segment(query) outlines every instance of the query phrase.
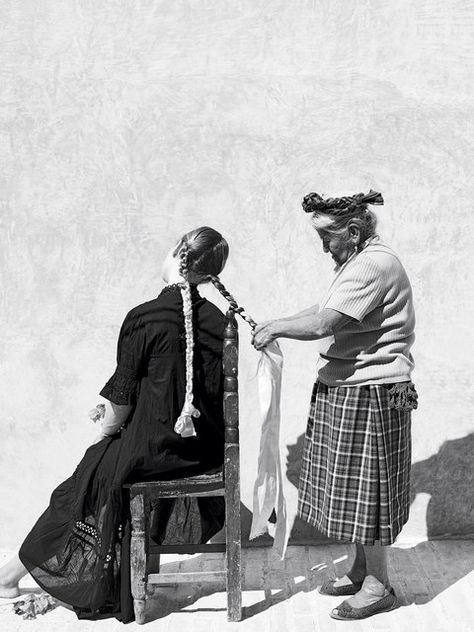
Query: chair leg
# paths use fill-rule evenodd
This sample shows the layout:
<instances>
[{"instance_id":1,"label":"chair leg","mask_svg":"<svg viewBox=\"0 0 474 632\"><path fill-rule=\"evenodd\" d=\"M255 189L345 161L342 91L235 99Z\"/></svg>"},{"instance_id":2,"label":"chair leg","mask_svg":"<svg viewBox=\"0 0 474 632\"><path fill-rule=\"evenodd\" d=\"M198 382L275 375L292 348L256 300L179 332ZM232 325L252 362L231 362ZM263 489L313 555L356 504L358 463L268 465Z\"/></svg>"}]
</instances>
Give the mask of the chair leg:
<instances>
[{"instance_id":1,"label":"chair leg","mask_svg":"<svg viewBox=\"0 0 474 632\"><path fill-rule=\"evenodd\" d=\"M227 512L226 527L226 560L227 574L226 578L227 590L227 617L230 622L240 621L242 612L241 597L242 584L241 577L241 544L240 521L240 512L232 511L232 505ZM233 514L232 518L229 514Z\"/></svg>"},{"instance_id":2,"label":"chair leg","mask_svg":"<svg viewBox=\"0 0 474 632\"><path fill-rule=\"evenodd\" d=\"M138 625L141 625L145 623L145 607L146 599L137 599L133 598L133 606L134 610L135 620Z\"/></svg>"},{"instance_id":3,"label":"chair leg","mask_svg":"<svg viewBox=\"0 0 474 632\"><path fill-rule=\"evenodd\" d=\"M227 621L234 622L240 621L242 617L241 578L241 546L240 541L234 542L228 540L227 547Z\"/></svg>"},{"instance_id":4,"label":"chair leg","mask_svg":"<svg viewBox=\"0 0 474 632\"><path fill-rule=\"evenodd\" d=\"M130 501L131 519L132 529L131 534L130 553L131 575L131 590L133 599L135 618L137 624L143 624L145 620L146 584L146 564L145 515L144 498L143 493L132 493Z\"/></svg>"},{"instance_id":5,"label":"chair leg","mask_svg":"<svg viewBox=\"0 0 474 632\"><path fill-rule=\"evenodd\" d=\"M241 595L242 587L241 562L241 533L240 510L240 490L238 474L238 468L228 467L226 471L227 475L226 486L226 563L227 571L226 575L227 593L227 615L228 621L240 621L242 616L242 599ZM229 459L238 464L238 445L226 446L226 460Z\"/></svg>"}]
</instances>

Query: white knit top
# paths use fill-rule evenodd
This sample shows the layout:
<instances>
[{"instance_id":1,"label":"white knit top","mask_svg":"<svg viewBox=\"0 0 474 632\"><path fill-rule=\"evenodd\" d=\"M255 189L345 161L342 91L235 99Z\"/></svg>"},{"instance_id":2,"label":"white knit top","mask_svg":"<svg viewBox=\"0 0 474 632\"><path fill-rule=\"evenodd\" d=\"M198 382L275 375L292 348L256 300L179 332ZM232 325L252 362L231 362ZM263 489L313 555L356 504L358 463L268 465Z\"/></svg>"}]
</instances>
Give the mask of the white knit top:
<instances>
[{"instance_id":1,"label":"white knit top","mask_svg":"<svg viewBox=\"0 0 474 632\"><path fill-rule=\"evenodd\" d=\"M415 319L411 287L406 273L397 255L376 237L360 252L355 254L337 271L322 307L334 309L355 319L335 333L334 338L329 339L328 349L321 352L318 367L318 379L329 386L346 386L409 381L414 364L410 349L413 343Z\"/></svg>"}]
</instances>

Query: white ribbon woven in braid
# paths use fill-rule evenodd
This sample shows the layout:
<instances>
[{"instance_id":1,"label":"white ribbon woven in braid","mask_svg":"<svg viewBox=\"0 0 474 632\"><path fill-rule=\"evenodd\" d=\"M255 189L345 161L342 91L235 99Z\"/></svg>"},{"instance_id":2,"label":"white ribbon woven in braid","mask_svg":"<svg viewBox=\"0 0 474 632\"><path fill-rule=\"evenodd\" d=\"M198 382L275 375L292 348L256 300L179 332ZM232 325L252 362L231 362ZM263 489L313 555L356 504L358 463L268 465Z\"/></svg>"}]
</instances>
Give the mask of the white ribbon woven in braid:
<instances>
[{"instance_id":1,"label":"white ribbon woven in braid","mask_svg":"<svg viewBox=\"0 0 474 632\"><path fill-rule=\"evenodd\" d=\"M196 431L192 419L193 417L198 418L200 415L200 411L194 407L193 403L185 402L182 410L180 415L177 420L174 426L174 431L179 434L184 438L189 437L196 436Z\"/></svg>"},{"instance_id":2,"label":"white ribbon woven in braid","mask_svg":"<svg viewBox=\"0 0 474 632\"><path fill-rule=\"evenodd\" d=\"M183 304L183 309L185 320L186 344L186 388L185 401L181 413L174 426L174 431L179 434L184 438L196 436L196 431L192 419L200 417L200 412L193 404L193 350L194 346L193 337L192 306L191 293L189 283L185 282L181 289Z\"/></svg>"}]
</instances>

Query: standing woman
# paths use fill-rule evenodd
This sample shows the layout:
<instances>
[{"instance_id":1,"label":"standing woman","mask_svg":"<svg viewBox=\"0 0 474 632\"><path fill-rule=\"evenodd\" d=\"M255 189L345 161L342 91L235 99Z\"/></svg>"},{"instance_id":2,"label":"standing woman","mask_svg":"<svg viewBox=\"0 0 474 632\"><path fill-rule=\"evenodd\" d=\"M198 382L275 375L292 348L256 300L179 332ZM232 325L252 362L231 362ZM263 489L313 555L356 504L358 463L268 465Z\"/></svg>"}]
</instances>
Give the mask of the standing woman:
<instances>
[{"instance_id":1,"label":"standing woman","mask_svg":"<svg viewBox=\"0 0 474 632\"><path fill-rule=\"evenodd\" d=\"M408 518L411 451L411 410L417 406L417 395L410 378L414 364L410 350L414 340L415 320L410 282L399 258L376 234L376 216L367 206L384 204L381 194L371 191L365 195L324 199L316 193L306 195L302 204L322 242L324 252L330 253L336 264L335 276L320 310L316 305L290 317L266 322L256 326L253 343L258 350L279 336L303 341L330 337L328 348L319 354L318 377L313 390L300 476L298 515L330 538L355 543L354 561L347 575L335 581L328 581L319 589L322 594L351 597L332 610L331 617L338 619L360 619L395 608L398 603L387 573L387 546L393 543Z\"/></svg>"}]
</instances>

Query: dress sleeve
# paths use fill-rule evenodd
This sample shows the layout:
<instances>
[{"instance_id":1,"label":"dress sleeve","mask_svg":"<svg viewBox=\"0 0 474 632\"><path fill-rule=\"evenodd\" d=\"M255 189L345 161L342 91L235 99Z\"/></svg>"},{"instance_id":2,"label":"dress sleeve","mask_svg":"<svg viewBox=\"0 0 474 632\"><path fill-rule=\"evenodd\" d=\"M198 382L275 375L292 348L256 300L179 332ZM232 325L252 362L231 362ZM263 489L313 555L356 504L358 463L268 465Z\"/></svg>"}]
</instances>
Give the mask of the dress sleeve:
<instances>
[{"instance_id":1,"label":"dress sleeve","mask_svg":"<svg viewBox=\"0 0 474 632\"><path fill-rule=\"evenodd\" d=\"M336 310L353 318L360 322L366 315L382 303L385 292L385 287L383 270L370 257L360 257L354 261L350 267L344 271L339 283L324 307Z\"/></svg>"},{"instance_id":2,"label":"dress sleeve","mask_svg":"<svg viewBox=\"0 0 474 632\"><path fill-rule=\"evenodd\" d=\"M133 310L127 314L120 331L117 348L117 368L100 393L101 396L116 404L122 405L135 404L137 393L145 362L146 335L144 326Z\"/></svg>"}]
</instances>

